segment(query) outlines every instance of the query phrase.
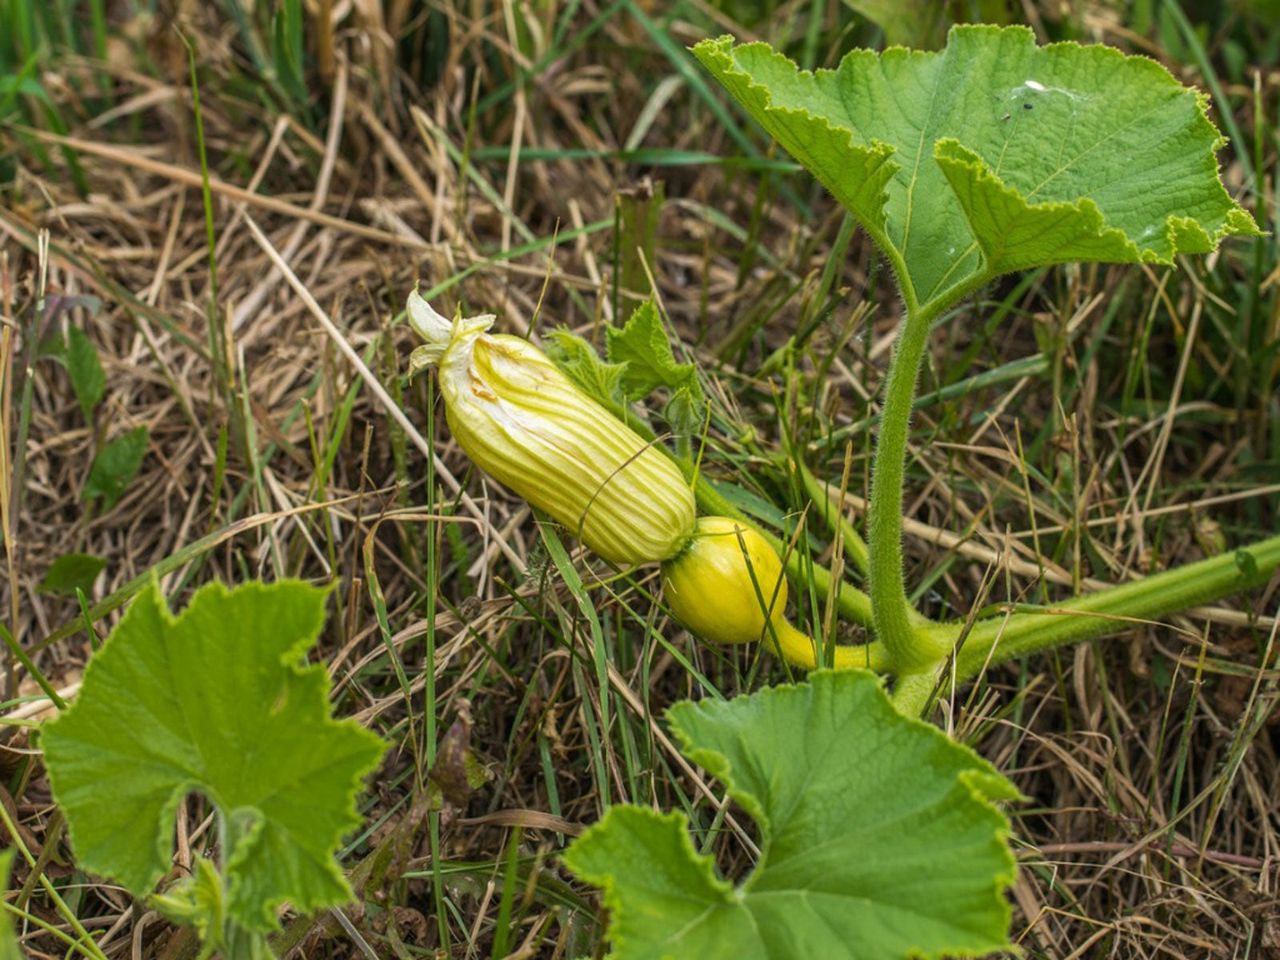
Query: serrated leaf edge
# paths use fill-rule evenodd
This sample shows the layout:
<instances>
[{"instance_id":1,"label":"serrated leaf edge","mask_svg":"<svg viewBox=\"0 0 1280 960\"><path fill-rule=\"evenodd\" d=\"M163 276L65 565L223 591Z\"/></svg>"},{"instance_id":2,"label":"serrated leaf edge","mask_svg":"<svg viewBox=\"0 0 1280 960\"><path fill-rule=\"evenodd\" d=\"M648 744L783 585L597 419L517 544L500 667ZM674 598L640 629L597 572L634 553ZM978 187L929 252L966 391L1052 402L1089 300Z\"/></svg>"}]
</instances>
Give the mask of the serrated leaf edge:
<instances>
[{"instance_id":1,"label":"serrated leaf edge","mask_svg":"<svg viewBox=\"0 0 1280 960\"><path fill-rule=\"evenodd\" d=\"M620 804L609 808L603 817L580 835L560 858L565 866L582 880L601 889L604 903L610 914L606 934L612 946L608 956L612 958L624 957L625 938L618 933L619 919L624 908L616 879L617 872L597 872L584 869L573 862L577 859L575 853L582 845L594 842L598 835L609 832L611 824L618 822L616 829L634 830L634 824L619 822L624 818L634 818L635 822L647 821L649 825L664 830L675 830L681 850L688 855L688 861L699 873L711 888L725 894L725 906L731 905L738 888L717 874L713 857L698 853L692 842L688 817L681 811L673 811L665 814L647 807L631 804Z\"/></svg>"},{"instance_id":2,"label":"serrated leaf edge","mask_svg":"<svg viewBox=\"0 0 1280 960\"><path fill-rule=\"evenodd\" d=\"M803 118L821 125L845 141L850 151L876 162L868 167L878 175L887 166L880 191L876 196L878 219L870 222L860 211L849 211L877 242L893 251L897 249L884 232L888 194L884 188L901 167L893 158L897 148L871 137L869 148L856 144L849 130L809 111L774 105L772 93L766 85L756 82L748 72L739 66L736 56L737 52L758 51L769 58L788 64L799 75L838 72L839 68L815 71L801 70L796 63L763 40L735 45L735 37L726 34L714 39L705 39L692 46L691 51L713 74L717 72L712 61L721 66L725 75L732 75L748 88L759 93L765 105L765 111L779 116ZM837 190L806 164L806 168L833 196L837 196ZM855 49L848 52L842 60L859 54L877 56L873 50ZM890 47L889 50L902 50L908 53L929 56L934 54L908 50L902 47Z\"/></svg>"},{"instance_id":3,"label":"serrated leaf edge","mask_svg":"<svg viewBox=\"0 0 1280 960\"><path fill-rule=\"evenodd\" d=\"M991 819L1005 869L993 876L992 892L999 900L1006 930L1012 915L1012 906L1002 894L1016 882L1017 863L1006 842L1013 832L1008 817L997 805L997 800L1018 801L1026 799L992 764L967 745L956 741L934 726L918 718L904 716L896 711L876 674L869 671L824 669L810 672L807 681L778 684L731 699L684 700L670 706L665 714L684 754L721 782L730 796L749 814L759 827L761 856L751 875L731 889L740 894L748 893L751 876L767 866L772 824L764 814L761 800L735 784L731 763L725 755L713 749L697 747L688 732L679 724L681 714L727 709L734 702L749 697L766 700L799 695L815 680L843 685L872 684L883 707L948 750L959 751L973 767L957 772L956 780L967 791L983 813ZM989 955L990 951L973 951L965 947L945 947L934 953L915 952L921 960L948 957L981 957ZM1016 945L1007 942L995 948L1021 955Z\"/></svg>"},{"instance_id":4,"label":"serrated leaf edge","mask_svg":"<svg viewBox=\"0 0 1280 960\"><path fill-rule=\"evenodd\" d=\"M1220 179L1221 167L1215 155L1229 142L1208 116L1210 101L1205 92L1184 86L1162 63L1139 54L1127 54L1108 45L1064 41L1038 46L1033 30L1021 25L959 24L949 28L947 46L954 36L1020 34L1037 52L1070 49L1085 51L1087 55L1149 65L1180 93L1193 95L1197 106L1197 120L1215 135L1209 150L1213 160L1215 190L1230 206L1222 225L1211 235L1194 217L1166 216L1163 230L1171 252L1166 256L1151 248L1142 248L1121 229L1108 223L1100 208L1090 199L1033 203L994 173L982 158L955 137L942 137L934 142L933 155L937 163L944 144L951 142L968 154L967 162L978 171L978 176L996 183L1003 192L1034 210L1072 209L1104 228L1097 234L1118 233L1134 253L1133 262L1172 264L1179 253L1212 251L1226 236L1264 236L1252 215L1230 196ZM754 50L789 66L797 77L839 74L848 59L857 56L881 60L887 54L905 54L926 59L944 56L946 51L918 51L891 45L881 53L861 47L848 51L834 69L805 70L764 41L737 44L730 34L702 41L690 49L711 72L717 73L713 63L760 96L767 114L799 118L821 126L846 141L849 150L870 159L879 155L882 162L893 166L884 184L901 168L892 158L897 149L872 137L870 150L855 143L850 130L808 110L775 106L770 90L739 65L736 54ZM887 193L883 188L877 196L878 222L870 223L857 211L849 211L887 252L901 254L885 232ZM1183 228L1204 241L1202 246L1179 245L1178 239ZM832 185L822 181L830 193L838 195ZM977 233L970 226L970 232L977 243ZM811 167L809 173L823 180ZM908 284L911 278L899 277Z\"/></svg>"},{"instance_id":5,"label":"serrated leaf edge","mask_svg":"<svg viewBox=\"0 0 1280 960\"><path fill-rule=\"evenodd\" d=\"M330 686L327 672L321 664L298 666L299 660L318 640L325 622L324 604L332 586L318 587L301 579L285 579L269 584L254 581L231 589L219 581L212 581L196 591L181 612L174 614L159 586L159 578L153 574L151 582L139 592L100 650L87 662L81 684L82 692L96 671L102 650L128 621L135 606L145 602L153 603L166 627L172 628L202 599L217 597L226 599L243 591L271 592L287 587L304 586L319 593L318 620L299 639L281 654L278 665L301 676L322 674L322 691L327 695ZM335 718L326 709L323 725L328 728L347 727L365 737L370 746L376 743L382 749L363 769L353 776L344 793L346 797L344 833L361 822L355 798L363 785L364 778L377 767L387 746L382 739L353 720ZM217 802L198 779L193 778L178 785L170 795L156 833L157 862L171 861L173 853L172 836L178 802L195 789ZM270 919L265 926L252 928L266 931L276 928L275 912L286 901L304 914L325 904L280 896L263 905L259 915ZM73 823L68 818L67 829L72 848L77 850L80 866L88 872L110 877L112 873L79 852ZM340 839L327 852L323 869L351 895L351 889L334 856L340 845ZM163 867L152 870L144 889L130 889L132 893L142 898L151 893L167 871ZM228 905L234 901L238 877L230 867L226 879ZM242 836L228 863L233 866L243 855L252 831ZM57 775L51 767L45 767L55 799L58 793ZM42 732L53 727L64 713L43 724ZM228 817L235 811L223 811Z\"/></svg>"},{"instance_id":6,"label":"serrated leaf edge","mask_svg":"<svg viewBox=\"0 0 1280 960\"><path fill-rule=\"evenodd\" d=\"M81 693L87 684L94 683L93 678L101 669L99 655L120 629L142 613L140 606L150 603L157 609L161 618L172 617L158 584L158 577L153 576L151 582L140 590L100 649L91 657L85 667L81 680ZM177 804L193 784L186 782L171 791L160 826L163 830L157 830L154 850L157 862L172 861L172 833L176 816L173 812ZM66 818L67 835L80 867L85 871L119 880L118 875L96 860L92 848L85 848L77 840L77 827L71 818ZM166 873L162 866L146 872L147 880L136 888L124 883L131 893L141 897L149 893ZM45 752L44 742L48 731L55 729L62 718L67 717L76 706L78 700L65 711L44 722L40 729L42 756ZM60 776L55 767L45 762L45 770L55 802L61 792L58 783Z\"/></svg>"}]
</instances>

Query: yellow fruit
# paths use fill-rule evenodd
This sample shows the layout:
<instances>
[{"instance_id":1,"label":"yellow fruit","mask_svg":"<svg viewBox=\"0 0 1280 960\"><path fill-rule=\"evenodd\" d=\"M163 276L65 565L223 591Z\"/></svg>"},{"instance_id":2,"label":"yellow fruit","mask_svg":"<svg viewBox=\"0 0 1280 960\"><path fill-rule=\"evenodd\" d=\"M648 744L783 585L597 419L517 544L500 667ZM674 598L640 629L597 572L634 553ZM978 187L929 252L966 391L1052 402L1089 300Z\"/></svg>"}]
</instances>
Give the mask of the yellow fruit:
<instances>
[{"instance_id":1,"label":"yellow fruit","mask_svg":"<svg viewBox=\"0 0 1280 960\"><path fill-rule=\"evenodd\" d=\"M672 612L688 629L706 641L724 644L754 642L764 638L768 620L783 624L787 590L780 559L771 545L755 530L738 521L723 517L705 517L698 519L693 537L681 554L663 564L663 593Z\"/></svg>"},{"instance_id":2,"label":"yellow fruit","mask_svg":"<svg viewBox=\"0 0 1280 960\"><path fill-rule=\"evenodd\" d=\"M818 664L818 651L813 639L795 628L786 618L787 585L779 555L763 536L743 522L724 517L702 517L684 552L662 564L662 578L665 602L679 621L702 640L718 644L737 644L761 641L767 649L799 668L814 669ZM834 646L831 664L836 669L862 668L882 670L887 664L879 647L863 646Z\"/></svg>"}]
</instances>

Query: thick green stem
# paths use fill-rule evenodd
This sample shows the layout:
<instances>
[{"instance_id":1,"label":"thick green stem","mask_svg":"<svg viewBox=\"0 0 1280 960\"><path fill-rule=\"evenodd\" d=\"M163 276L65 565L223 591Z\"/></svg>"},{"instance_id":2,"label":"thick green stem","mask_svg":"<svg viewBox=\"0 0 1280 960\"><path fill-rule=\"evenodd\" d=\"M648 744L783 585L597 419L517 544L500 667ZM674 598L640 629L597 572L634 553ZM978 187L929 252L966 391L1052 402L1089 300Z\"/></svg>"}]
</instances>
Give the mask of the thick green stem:
<instances>
[{"instance_id":1,"label":"thick green stem","mask_svg":"<svg viewBox=\"0 0 1280 960\"><path fill-rule=\"evenodd\" d=\"M920 303L902 259L894 245L883 246L899 281L906 308L888 373L872 471L871 493L868 514L869 588L874 628L880 641L884 643L899 674L931 672L951 649L937 639L927 622L911 605L906 595L902 546L902 531L906 453L917 384L933 322L948 309L987 283L992 277L983 271Z\"/></svg>"},{"instance_id":2,"label":"thick green stem","mask_svg":"<svg viewBox=\"0 0 1280 960\"><path fill-rule=\"evenodd\" d=\"M228 915L223 922L222 936L224 945L222 953L229 960L274 960L274 954L265 935L243 927ZM228 891L231 887L230 878L227 874L227 866L241 838L233 820L219 808L218 819L220 837L219 850L219 872L224 891Z\"/></svg>"},{"instance_id":3,"label":"thick green stem","mask_svg":"<svg viewBox=\"0 0 1280 960\"><path fill-rule=\"evenodd\" d=\"M917 718L922 716L929 701L929 697L936 683L936 675L931 669L925 672L904 674L896 679L891 697L892 702L898 712L908 717Z\"/></svg>"},{"instance_id":4,"label":"thick green stem","mask_svg":"<svg viewBox=\"0 0 1280 960\"><path fill-rule=\"evenodd\" d=\"M1238 550L1069 600L1042 612L1017 612L983 620L973 626L958 656L955 676L958 684L971 679L989 665L1130 628L1135 620L1150 620L1213 601L1266 583L1280 565L1280 535ZM963 628L959 623L926 628L934 643L954 646Z\"/></svg>"},{"instance_id":5,"label":"thick green stem","mask_svg":"<svg viewBox=\"0 0 1280 960\"><path fill-rule=\"evenodd\" d=\"M913 626L914 611L907 598L904 580L902 533L903 491L907 442L918 375L925 354L932 321L943 305L936 303L917 308L909 301L889 369L879 432L874 457L868 522L869 542L869 589L875 630L899 670L904 673L924 672L946 654L946 648L924 641L932 635Z\"/></svg>"}]
</instances>

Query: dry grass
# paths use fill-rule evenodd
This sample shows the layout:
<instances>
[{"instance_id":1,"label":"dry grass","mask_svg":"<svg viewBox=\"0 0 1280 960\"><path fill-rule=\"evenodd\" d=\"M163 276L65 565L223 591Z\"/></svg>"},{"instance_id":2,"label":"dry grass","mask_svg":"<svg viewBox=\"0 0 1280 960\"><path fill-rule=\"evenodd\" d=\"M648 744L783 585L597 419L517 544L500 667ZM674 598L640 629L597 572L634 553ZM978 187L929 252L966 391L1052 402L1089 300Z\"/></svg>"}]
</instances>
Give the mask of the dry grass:
<instances>
[{"instance_id":1,"label":"dry grass","mask_svg":"<svg viewBox=\"0 0 1280 960\"><path fill-rule=\"evenodd\" d=\"M371 831L355 840L345 865L355 871L380 838L400 836L404 855L344 916L287 923L304 956L420 956L481 956L499 941L519 957L586 956L599 938L593 896L558 867L556 851L611 800L689 808L702 838L711 831L720 793L674 751L659 717L670 701L701 692L677 650L725 694L767 682L779 667L696 647L652 602L652 570L593 590L613 663L603 686L592 667L591 638L524 505L473 472L428 401L428 382L401 380L412 339L399 314L415 282L524 334L566 325L592 339L645 290L614 289L645 274L612 230L621 194L646 175L664 180L666 199L650 270L661 305L706 372L716 414L708 468L789 511L801 506L774 464L783 369L766 361L801 329L799 380L817 472L838 482L845 445L824 445L830 430L851 428L854 491L865 493L874 401L896 323L897 300L865 243L856 236L829 302L816 294L842 216L805 178L716 165L675 165L675 150L740 155L734 140L631 13L610 14L584 45L571 42L604 8L585 2L553 42L565 5L434 5L352 3L337 10L331 74L313 76L314 105L294 112L261 95L235 28L212 6L122 24L105 60L70 55L48 61L42 81L70 120L66 138L13 121L0 126L0 148L16 167L0 194L0 368L10 491L4 505L6 622L49 679L70 694L93 645L76 602L36 589L53 560L75 550L107 559L91 601L116 598L154 570L175 606L203 581L296 576L337 584L319 653L333 675L336 706L396 743L364 803ZM1043 351L1049 368L921 409L908 496L910 576L933 614L963 615L989 574L993 600L1049 595L1188 559L1274 528L1277 516L1276 368L1227 398L1247 348L1224 337L1239 318L1234 290L1260 279L1245 246L1167 274L1082 267L1009 282L963 310L937 338L927 391L970 375L954 365L966 349L975 372ZM1014 779L1029 801L1014 811L1020 861L1013 935L1030 957L1280 957L1280 675L1271 667L1280 590L1272 589L1194 616L998 671L938 717ZM25 840L109 957L192 957L193 941L117 889L77 873L26 726L48 703L11 704L0 754L0 797L21 823ZM493 780L435 824L415 802L437 738L462 716ZM151 434L142 472L109 511L81 499L95 449L137 425ZM105 401L87 426L64 368L39 348L72 324L86 330L106 367ZM190 84L175 25L194 43L210 168L215 265L211 270ZM192 797L179 818L178 873L206 848L205 804ZM750 822L733 814L718 846L723 869L739 877L750 865ZM1131 47L1144 41L1092 6L1078 21L1089 37ZM713 12L695 3L664 29L681 46L711 30ZM24 867L15 877L30 915L66 927ZM31 926L24 944L32 956L64 955L55 940ZM1274 275L1255 291L1277 339ZM91 190L80 196L60 157L72 148ZM434 450L438 509L428 512L426 450ZM9 698L40 692L9 663ZM643 163L597 154L640 147L657 151ZM768 34L800 9L736 29ZM1056 13L1027 6L1034 24L1061 31ZM435 608L433 662L426 662L427 604ZM872 35L822 34L835 50ZM104 637L119 612L102 610L92 629ZM449 37L443 62L430 61L440 29ZM384 638L374 599L381 592L391 632ZM503 85L542 61L549 60L508 94ZM1265 76L1260 102L1275 103L1275 77ZM387 392L367 386L351 351ZM411 680L401 688L391 650ZM516 885L503 883L514 850Z\"/></svg>"}]
</instances>

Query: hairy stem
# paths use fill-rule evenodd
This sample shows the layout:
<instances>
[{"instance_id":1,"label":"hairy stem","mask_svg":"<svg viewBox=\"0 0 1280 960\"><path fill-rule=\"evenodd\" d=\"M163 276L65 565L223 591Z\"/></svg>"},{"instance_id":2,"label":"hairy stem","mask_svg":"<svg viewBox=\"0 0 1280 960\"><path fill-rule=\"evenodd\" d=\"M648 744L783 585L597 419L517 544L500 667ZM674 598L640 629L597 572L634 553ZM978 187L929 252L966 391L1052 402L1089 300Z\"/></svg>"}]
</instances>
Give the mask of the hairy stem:
<instances>
[{"instance_id":1,"label":"hairy stem","mask_svg":"<svg viewBox=\"0 0 1280 960\"><path fill-rule=\"evenodd\" d=\"M880 641L884 643L899 674L930 672L951 650L937 639L927 622L909 603L905 589L902 536L906 450L917 385L933 322L945 311L987 283L993 277L983 271L920 303L899 252L891 245L885 248L902 291L906 308L888 373L872 469L871 493L868 514L869 590L873 613L873 624Z\"/></svg>"},{"instance_id":2,"label":"hairy stem","mask_svg":"<svg viewBox=\"0 0 1280 960\"><path fill-rule=\"evenodd\" d=\"M259 932L246 929L230 916L225 916L223 922L222 937L224 945L223 956L237 960L273 960L274 955L265 936ZM231 889L231 879L228 875L227 866L241 839L241 834L232 819L219 808L218 817L220 840L218 854L218 868L224 892Z\"/></svg>"},{"instance_id":3,"label":"hairy stem","mask_svg":"<svg viewBox=\"0 0 1280 960\"><path fill-rule=\"evenodd\" d=\"M896 679L891 697L892 703L900 714L918 719L924 712L934 688L936 677L932 670L920 673L904 674Z\"/></svg>"},{"instance_id":4,"label":"hairy stem","mask_svg":"<svg viewBox=\"0 0 1280 960\"><path fill-rule=\"evenodd\" d=\"M886 646L897 670L906 674L925 671L947 653L945 648L923 641L927 634L913 628L913 609L907 598L904 580L902 537L903 492L906 450L916 386L928 341L932 321L943 305L933 303L919 309L909 301L889 369L879 432L874 456L868 524L869 542L869 587L875 631Z\"/></svg>"},{"instance_id":5,"label":"hairy stem","mask_svg":"<svg viewBox=\"0 0 1280 960\"><path fill-rule=\"evenodd\" d=\"M955 677L958 684L973 678L987 666L1053 648L1125 630L1136 620L1150 620L1213 601L1266 583L1280 566L1280 536L1275 536L1238 550L1076 598L1040 612L1014 612L1006 616L985 619L974 625L957 657ZM934 643L956 644L962 627L957 623L925 628Z\"/></svg>"}]
</instances>

